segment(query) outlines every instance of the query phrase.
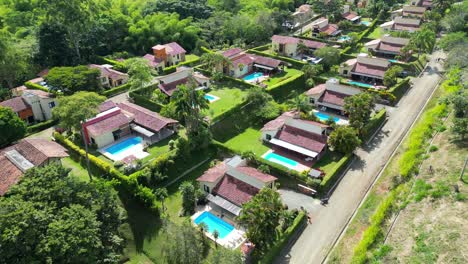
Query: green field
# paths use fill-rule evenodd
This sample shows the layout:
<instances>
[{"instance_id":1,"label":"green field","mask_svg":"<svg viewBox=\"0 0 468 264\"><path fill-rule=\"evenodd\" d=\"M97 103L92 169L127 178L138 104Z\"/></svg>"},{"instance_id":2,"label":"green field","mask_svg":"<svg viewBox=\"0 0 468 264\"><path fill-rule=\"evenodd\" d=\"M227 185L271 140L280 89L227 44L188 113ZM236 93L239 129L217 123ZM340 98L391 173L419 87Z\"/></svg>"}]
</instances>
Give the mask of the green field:
<instances>
[{"instance_id":1,"label":"green field","mask_svg":"<svg viewBox=\"0 0 468 264\"><path fill-rule=\"evenodd\" d=\"M241 133L225 142L224 143L228 148L232 149L241 153L248 151L253 151L256 155L261 156L270 149L262 143L260 127L249 127Z\"/></svg>"},{"instance_id":2,"label":"green field","mask_svg":"<svg viewBox=\"0 0 468 264\"><path fill-rule=\"evenodd\" d=\"M240 85L235 83L231 81L227 81L215 85L208 93L216 96L221 98L209 104L209 109L205 111L205 114L209 116L211 119L215 118L220 115L238 105L244 102L247 94L247 87L240 87Z\"/></svg>"},{"instance_id":3,"label":"green field","mask_svg":"<svg viewBox=\"0 0 468 264\"><path fill-rule=\"evenodd\" d=\"M274 85L278 83L286 80L294 76L301 74L302 72L299 70L292 68L285 67L285 69L283 72L276 74L275 74L270 78L269 78L263 82L265 84L269 86L269 87Z\"/></svg>"}]
</instances>

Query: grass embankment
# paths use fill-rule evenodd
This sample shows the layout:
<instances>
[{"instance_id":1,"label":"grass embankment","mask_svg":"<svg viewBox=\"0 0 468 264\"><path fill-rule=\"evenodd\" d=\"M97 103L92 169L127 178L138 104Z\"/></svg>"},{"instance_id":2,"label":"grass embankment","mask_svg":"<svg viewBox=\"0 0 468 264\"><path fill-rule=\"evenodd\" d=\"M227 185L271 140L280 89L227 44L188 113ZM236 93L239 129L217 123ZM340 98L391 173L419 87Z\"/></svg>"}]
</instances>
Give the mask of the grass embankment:
<instances>
[{"instance_id":1,"label":"grass embankment","mask_svg":"<svg viewBox=\"0 0 468 264\"><path fill-rule=\"evenodd\" d=\"M444 82L437 90L425 109L423 114L411 131L408 138L404 142L390 162L380 178L372 189L368 197L355 216L343 237L332 253L330 260L331 263L363 263L370 260L376 256L380 252L373 252L375 245L381 241L383 237L385 226L390 215L400 206L404 206L406 197L411 190L410 188L413 175L419 173L418 168L421 163L427 156L425 153L429 146L428 142L433 134L439 127L442 119L447 113L447 103L440 98L445 98L459 89L459 86L454 85L453 79Z\"/></svg>"}]
</instances>

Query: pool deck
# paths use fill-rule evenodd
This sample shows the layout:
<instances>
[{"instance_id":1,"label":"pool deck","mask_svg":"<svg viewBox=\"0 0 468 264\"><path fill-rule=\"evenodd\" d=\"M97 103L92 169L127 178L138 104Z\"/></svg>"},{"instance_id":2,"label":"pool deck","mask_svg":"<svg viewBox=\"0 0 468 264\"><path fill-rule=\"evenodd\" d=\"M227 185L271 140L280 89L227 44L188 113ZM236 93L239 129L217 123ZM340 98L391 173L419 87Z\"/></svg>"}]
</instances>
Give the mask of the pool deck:
<instances>
[{"instance_id":1,"label":"pool deck","mask_svg":"<svg viewBox=\"0 0 468 264\"><path fill-rule=\"evenodd\" d=\"M349 125L349 120L346 118L342 116L327 112L317 110L313 110L314 114L317 113L321 113L335 118L335 117L339 119L339 121L335 123L338 125Z\"/></svg>"},{"instance_id":2,"label":"pool deck","mask_svg":"<svg viewBox=\"0 0 468 264\"><path fill-rule=\"evenodd\" d=\"M117 154L112 154L106 151L108 148L112 146L120 143L130 138L135 137L134 135L130 135L125 137L124 137L114 142L99 149L97 151L101 153L108 158L114 161L120 161L124 159L129 156L133 155L136 159L142 159L149 155L150 154L144 151L143 152L144 145L144 141L142 141L142 143L132 146Z\"/></svg>"},{"instance_id":3,"label":"pool deck","mask_svg":"<svg viewBox=\"0 0 468 264\"><path fill-rule=\"evenodd\" d=\"M310 169L310 168L313 164L313 162L300 161L299 159L278 150L275 150L271 149L262 155L262 158L266 159L264 157L271 153L274 153L287 158L293 160L298 163L296 166L287 166L284 164L269 160L271 162L273 162L281 165L293 170L300 172L306 171ZM307 165L311 164L310 165L310 166Z\"/></svg>"},{"instance_id":4,"label":"pool deck","mask_svg":"<svg viewBox=\"0 0 468 264\"><path fill-rule=\"evenodd\" d=\"M257 84L255 83L260 83L268 79L270 77L267 75L262 75L261 77L257 77L254 79L250 80L246 80L244 79L245 77L250 75L254 73L250 73L245 75L240 78L246 82L251 83Z\"/></svg>"},{"instance_id":5,"label":"pool deck","mask_svg":"<svg viewBox=\"0 0 468 264\"><path fill-rule=\"evenodd\" d=\"M246 240L245 231L233 225L235 229L229 233L225 238L217 238L216 243L226 248L235 249L242 245ZM195 214L191 216L192 225L197 226L193 221L204 212L207 211L219 217L220 213L214 210L208 205L203 206L197 206ZM205 235L212 240L215 241L214 237L213 237L212 233L206 232L205 231ZM232 225L229 221L228 223Z\"/></svg>"}]
</instances>

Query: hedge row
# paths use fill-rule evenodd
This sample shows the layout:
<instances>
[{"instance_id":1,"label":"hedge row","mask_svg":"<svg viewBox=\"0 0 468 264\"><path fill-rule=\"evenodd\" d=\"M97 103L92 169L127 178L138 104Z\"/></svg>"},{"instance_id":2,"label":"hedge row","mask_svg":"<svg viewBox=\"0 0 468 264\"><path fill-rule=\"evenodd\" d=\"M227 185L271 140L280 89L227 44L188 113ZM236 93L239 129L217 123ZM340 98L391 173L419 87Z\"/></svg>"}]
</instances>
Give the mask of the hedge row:
<instances>
[{"instance_id":1,"label":"hedge row","mask_svg":"<svg viewBox=\"0 0 468 264\"><path fill-rule=\"evenodd\" d=\"M203 51L205 53L213 53L215 52L203 46L200 47L201 51Z\"/></svg>"},{"instance_id":2,"label":"hedge row","mask_svg":"<svg viewBox=\"0 0 468 264\"><path fill-rule=\"evenodd\" d=\"M126 73L128 70L128 69L125 64L125 63L111 59L104 57L98 57L99 63L102 64L109 64L113 66L113 69Z\"/></svg>"},{"instance_id":3,"label":"hedge row","mask_svg":"<svg viewBox=\"0 0 468 264\"><path fill-rule=\"evenodd\" d=\"M258 263L261 264L273 263L276 257L278 257L284 247L291 241L293 237L299 229L303 228L306 223L306 215L304 211L300 211L294 220L292 225L285 230L280 237L268 251Z\"/></svg>"},{"instance_id":4,"label":"hedge row","mask_svg":"<svg viewBox=\"0 0 468 264\"><path fill-rule=\"evenodd\" d=\"M101 93L103 96L110 97L123 93L129 90L130 88L130 84L126 83L128 84L125 84L118 86L117 87L106 90Z\"/></svg>"},{"instance_id":5,"label":"hedge row","mask_svg":"<svg viewBox=\"0 0 468 264\"><path fill-rule=\"evenodd\" d=\"M156 197L150 188L143 186L139 184L136 178L127 176L115 169L113 165L101 160L93 155L88 153L89 162L97 168L103 173L118 181L120 187L124 190L133 195L134 199L135 198L152 211L158 213L157 201ZM78 155L82 158L86 158L86 152L71 141L67 139L62 135L56 132L53 135L57 142L61 144L68 149Z\"/></svg>"},{"instance_id":6,"label":"hedge row","mask_svg":"<svg viewBox=\"0 0 468 264\"><path fill-rule=\"evenodd\" d=\"M379 112L374 115L365 126L364 129L364 133L363 138L367 140L370 136L372 136L381 125L386 119L386 109L384 108L382 108Z\"/></svg>"},{"instance_id":7,"label":"hedge row","mask_svg":"<svg viewBox=\"0 0 468 264\"><path fill-rule=\"evenodd\" d=\"M353 153L346 155L342 157L336 165L333 171L325 175L320 184L320 190L321 192L325 192L329 190L336 182L337 181L339 176L344 170L351 161L353 157Z\"/></svg>"},{"instance_id":8,"label":"hedge row","mask_svg":"<svg viewBox=\"0 0 468 264\"><path fill-rule=\"evenodd\" d=\"M197 64L200 60L200 59L198 56L197 58L179 63L179 64L164 68L163 70L163 74L167 75L168 74L175 72L178 66L179 67L184 66L191 67Z\"/></svg>"},{"instance_id":9,"label":"hedge row","mask_svg":"<svg viewBox=\"0 0 468 264\"><path fill-rule=\"evenodd\" d=\"M211 120L211 125L213 125L221 121L238 112L247 105L250 103L247 101L241 102L243 103L238 104L227 111L224 112L217 116Z\"/></svg>"},{"instance_id":10,"label":"hedge row","mask_svg":"<svg viewBox=\"0 0 468 264\"><path fill-rule=\"evenodd\" d=\"M362 238L359 243L354 249L353 257L352 258L351 263L355 264L360 263L366 263L367 259L367 253L369 248L375 241L378 236L382 234L381 225L388 215L395 203L396 199L396 195L399 189L394 189L396 190L391 191L389 195L381 202L375 212L371 218L370 225L363 233Z\"/></svg>"},{"instance_id":11,"label":"hedge row","mask_svg":"<svg viewBox=\"0 0 468 264\"><path fill-rule=\"evenodd\" d=\"M307 65L307 62L305 62L294 59L287 57L274 55L264 52L251 49L247 51L250 53L251 53L266 57L272 58L290 63L293 67L300 70L305 65Z\"/></svg>"},{"instance_id":12,"label":"hedge row","mask_svg":"<svg viewBox=\"0 0 468 264\"><path fill-rule=\"evenodd\" d=\"M368 29L364 30L360 35L359 33L359 43L362 39L362 38L366 37L374 30L376 25L382 17L384 14L383 10L382 12L381 12L377 15L376 20L375 18L367 28Z\"/></svg>"},{"instance_id":13,"label":"hedge row","mask_svg":"<svg viewBox=\"0 0 468 264\"><path fill-rule=\"evenodd\" d=\"M260 46L252 48L251 50L259 51L263 51L268 50L271 46L270 42L269 44L267 44Z\"/></svg>"},{"instance_id":14,"label":"hedge row","mask_svg":"<svg viewBox=\"0 0 468 264\"><path fill-rule=\"evenodd\" d=\"M48 128L53 126L57 124L58 122L58 120L51 119L46 121L32 125L27 127L27 133L28 135L33 134Z\"/></svg>"},{"instance_id":15,"label":"hedge row","mask_svg":"<svg viewBox=\"0 0 468 264\"><path fill-rule=\"evenodd\" d=\"M133 91L129 93L129 97L133 99L135 104L139 105L152 111L156 112L160 112L163 106L162 105L151 100L146 97L139 94L135 91Z\"/></svg>"},{"instance_id":16,"label":"hedge row","mask_svg":"<svg viewBox=\"0 0 468 264\"><path fill-rule=\"evenodd\" d=\"M300 93L301 92L306 88L305 83L304 73L302 73L295 76L289 78L276 84L266 88L266 91L271 94L272 94L275 99L285 100L283 99L286 98L290 95L292 90L299 89L301 89Z\"/></svg>"},{"instance_id":17,"label":"hedge row","mask_svg":"<svg viewBox=\"0 0 468 264\"><path fill-rule=\"evenodd\" d=\"M403 96L407 90L410 86L410 79L411 78L407 77L400 82L395 85L387 91L395 97L394 103L396 104Z\"/></svg>"},{"instance_id":18,"label":"hedge row","mask_svg":"<svg viewBox=\"0 0 468 264\"><path fill-rule=\"evenodd\" d=\"M29 81L24 84L28 89L35 90L39 90L50 93L54 94L58 94L59 93L53 90L50 90L46 87L43 86L36 83L33 83Z\"/></svg>"},{"instance_id":19,"label":"hedge row","mask_svg":"<svg viewBox=\"0 0 468 264\"><path fill-rule=\"evenodd\" d=\"M416 61L409 63L410 70L416 75L420 73L424 68L426 64L427 60L427 57L424 53L423 55L419 57Z\"/></svg>"}]
</instances>

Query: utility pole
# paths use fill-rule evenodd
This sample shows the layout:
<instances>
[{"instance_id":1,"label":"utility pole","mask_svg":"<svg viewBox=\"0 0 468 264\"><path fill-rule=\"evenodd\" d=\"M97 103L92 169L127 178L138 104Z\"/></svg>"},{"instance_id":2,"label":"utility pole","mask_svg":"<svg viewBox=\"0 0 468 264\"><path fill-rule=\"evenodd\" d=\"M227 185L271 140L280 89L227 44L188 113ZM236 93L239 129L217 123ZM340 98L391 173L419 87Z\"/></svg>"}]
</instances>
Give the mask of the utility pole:
<instances>
[{"instance_id":1,"label":"utility pole","mask_svg":"<svg viewBox=\"0 0 468 264\"><path fill-rule=\"evenodd\" d=\"M84 133L84 129L82 125L80 130L82 139L83 139L84 147L85 145L86 159L87 169L88 175L90 179L90 182L92 182L92 177L90 168L90 164L88 154L88 144L86 139L85 138ZM83 122L80 123L83 124Z\"/></svg>"}]
</instances>

